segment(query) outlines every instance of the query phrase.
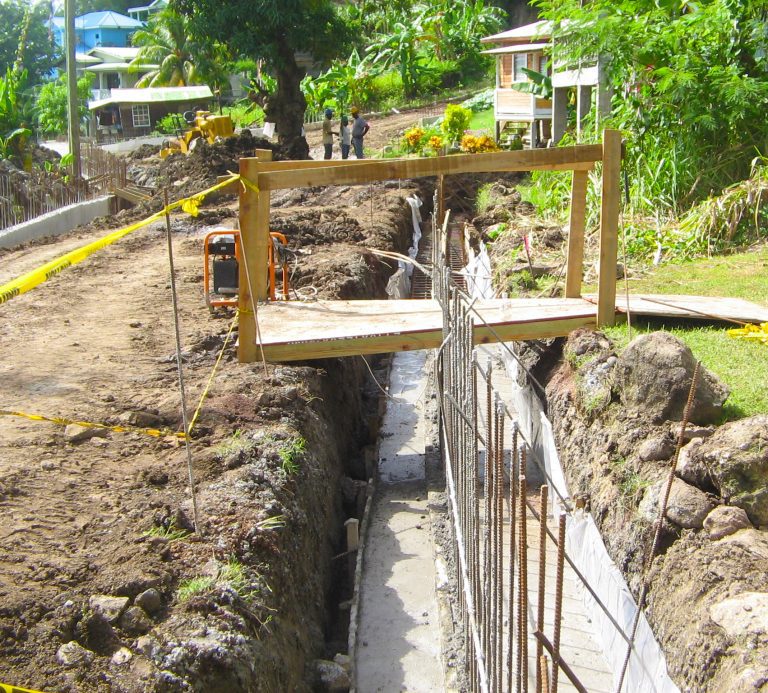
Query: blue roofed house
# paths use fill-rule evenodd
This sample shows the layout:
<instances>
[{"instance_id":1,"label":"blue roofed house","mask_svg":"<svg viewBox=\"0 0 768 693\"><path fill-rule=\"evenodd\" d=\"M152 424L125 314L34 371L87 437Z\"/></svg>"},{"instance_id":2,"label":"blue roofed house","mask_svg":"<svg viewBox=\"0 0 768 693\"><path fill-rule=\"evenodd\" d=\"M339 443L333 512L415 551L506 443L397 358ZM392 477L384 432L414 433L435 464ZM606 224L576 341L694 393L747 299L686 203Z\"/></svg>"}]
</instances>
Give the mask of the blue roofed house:
<instances>
[{"instance_id":1,"label":"blue roofed house","mask_svg":"<svg viewBox=\"0 0 768 693\"><path fill-rule=\"evenodd\" d=\"M144 26L142 21L111 11L99 11L85 14L75 19L75 31L77 39L76 52L85 53L91 49L98 47L125 47L130 46L130 38L133 33ZM64 47L65 43L65 22L63 17L53 17L51 24L52 31L57 44Z\"/></svg>"}]
</instances>

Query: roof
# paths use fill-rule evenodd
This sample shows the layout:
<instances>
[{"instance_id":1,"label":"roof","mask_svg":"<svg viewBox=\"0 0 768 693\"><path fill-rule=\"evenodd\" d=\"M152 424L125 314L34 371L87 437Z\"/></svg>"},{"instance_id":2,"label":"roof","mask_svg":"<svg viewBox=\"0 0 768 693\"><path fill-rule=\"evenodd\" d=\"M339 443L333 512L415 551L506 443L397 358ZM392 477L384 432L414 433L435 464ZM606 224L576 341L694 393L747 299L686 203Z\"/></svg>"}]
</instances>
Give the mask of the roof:
<instances>
[{"instance_id":1,"label":"roof","mask_svg":"<svg viewBox=\"0 0 768 693\"><path fill-rule=\"evenodd\" d=\"M480 42L487 43L493 43L505 41L516 41L514 42L529 41L534 38L541 39L546 39L550 37L552 28L551 22L545 20L541 20L536 22L518 27L510 30L486 37L482 38Z\"/></svg>"},{"instance_id":2,"label":"roof","mask_svg":"<svg viewBox=\"0 0 768 693\"><path fill-rule=\"evenodd\" d=\"M145 6L134 7L126 9L129 12L138 12L145 11L158 10L162 8L167 7L168 3L167 0L152 0L154 1Z\"/></svg>"},{"instance_id":3,"label":"roof","mask_svg":"<svg viewBox=\"0 0 768 693\"><path fill-rule=\"evenodd\" d=\"M89 66L85 68L88 72L94 73L123 72L133 71L140 72L147 72L158 68L159 66L155 64L145 64L135 65L124 62L101 62L101 63ZM144 88L140 91L146 91Z\"/></svg>"},{"instance_id":4,"label":"roof","mask_svg":"<svg viewBox=\"0 0 768 693\"><path fill-rule=\"evenodd\" d=\"M186 87L170 87L135 89L112 89L110 98L89 102L89 109L92 110L114 104L143 104L158 103L181 102L210 99L214 96L208 86L188 86Z\"/></svg>"},{"instance_id":5,"label":"roof","mask_svg":"<svg viewBox=\"0 0 768 693\"><path fill-rule=\"evenodd\" d=\"M75 18L75 29L109 28L126 29L137 29L143 27L143 23L130 17L118 13L113 11L100 11L88 13Z\"/></svg>"},{"instance_id":6,"label":"roof","mask_svg":"<svg viewBox=\"0 0 768 693\"><path fill-rule=\"evenodd\" d=\"M483 54L491 55L502 54L523 53L530 52L541 51L549 47L549 43L532 43L528 44L521 44L509 46L505 46L493 49L482 51Z\"/></svg>"},{"instance_id":7,"label":"roof","mask_svg":"<svg viewBox=\"0 0 768 693\"><path fill-rule=\"evenodd\" d=\"M100 59L84 53L77 52L75 56L75 60L76 64L81 65L92 65L100 63L101 61Z\"/></svg>"},{"instance_id":8,"label":"roof","mask_svg":"<svg viewBox=\"0 0 768 693\"><path fill-rule=\"evenodd\" d=\"M88 51L88 56L98 56L101 61L105 57L114 58L120 61L130 61L136 58L139 54L140 48L136 47L113 47L97 46Z\"/></svg>"}]
</instances>

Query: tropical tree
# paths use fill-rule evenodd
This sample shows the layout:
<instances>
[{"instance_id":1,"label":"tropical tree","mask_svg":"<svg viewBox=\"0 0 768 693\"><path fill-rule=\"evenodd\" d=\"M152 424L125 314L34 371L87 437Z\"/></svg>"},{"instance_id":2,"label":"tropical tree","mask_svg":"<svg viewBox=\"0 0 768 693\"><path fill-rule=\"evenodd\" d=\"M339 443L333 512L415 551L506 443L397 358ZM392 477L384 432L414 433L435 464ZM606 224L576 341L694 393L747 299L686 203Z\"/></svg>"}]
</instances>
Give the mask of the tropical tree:
<instances>
[{"instance_id":1,"label":"tropical tree","mask_svg":"<svg viewBox=\"0 0 768 693\"><path fill-rule=\"evenodd\" d=\"M768 7L763 0L713 0L697 3L680 0L595 0L583 4L578 0L536 0L545 18L553 21L556 57L570 63L605 55L608 76L614 88L613 124L626 133L634 203L650 211L663 207L673 211L749 175L751 161L758 152L765 152L768 142Z\"/></svg>"},{"instance_id":2,"label":"tropical tree","mask_svg":"<svg viewBox=\"0 0 768 693\"><path fill-rule=\"evenodd\" d=\"M19 68L27 70L29 84L39 84L60 60L61 55L47 27L49 16L49 5L44 2L29 2L25 0L0 0L0 27L4 27L0 32L0 74L5 74L8 68L13 68L19 61Z\"/></svg>"},{"instance_id":3,"label":"tropical tree","mask_svg":"<svg viewBox=\"0 0 768 693\"><path fill-rule=\"evenodd\" d=\"M146 65L153 65L157 66L142 76L137 83L136 87L183 86L199 83L197 79L197 72L193 54L193 41L190 35L188 19L170 9L165 9L155 15L150 19L146 28L135 32L132 39L133 45L139 47L138 56L130 63L136 68Z\"/></svg>"},{"instance_id":4,"label":"tropical tree","mask_svg":"<svg viewBox=\"0 0 768 693\"><path fill-rule=\"evenodd\" d=\"M276 90L271 93L261 87L258 81L253 83L255 88L263 92L266 119L275 123L279 141L294 158L308 158L309 148L302 133L303 119L306 101L301 89L301 83L306 73L306 63L312 60L321 64L348 51L348 29L340 19L336 3L331 0L283 0L279 3L269 0L172 0L173 5L189 19L193 35L209 37L226 45L234 56L260 61L276 77Z\"/></svg>"},{"instance_id":5,"label":"tropical tree","mask_svg":"<svg viewBox=\"0 0 768 693\"><path fill-rule=\"evenodd\" d=\"M27 71L7 68L5 78L0 77L0 159L7 158L20 155L27 139L31 134L29 127L34 113L31 99L25 89L27 81Z\"/></svg>"},{"instance_id":6,"label":"tropical tree","mask_svg":"<svg viewBox=\"0 0 768 693\"><path fill-rule=\"evenodd\" d=\"M39 126L43 133L50 136L55 136L66 132L68 127L68 89L66 76L62 76L59 80L46 83L40 89L37 101L37 113ZM87 74L77 80L78 113L81 123L88 113L87 103L91 95L92 75Z\"/></svg>"}]
</instances>

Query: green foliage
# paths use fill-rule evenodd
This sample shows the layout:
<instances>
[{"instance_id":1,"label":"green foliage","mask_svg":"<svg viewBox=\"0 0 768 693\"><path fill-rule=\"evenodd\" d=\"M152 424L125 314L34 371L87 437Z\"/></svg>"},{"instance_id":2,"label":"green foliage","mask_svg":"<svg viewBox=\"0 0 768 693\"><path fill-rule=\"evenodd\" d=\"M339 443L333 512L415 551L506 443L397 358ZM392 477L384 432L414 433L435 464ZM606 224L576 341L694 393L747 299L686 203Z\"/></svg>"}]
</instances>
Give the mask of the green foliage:
<instances>
[{"instance_id":1,"label":"green foliage","mask_svg":"<svg viewBox=\"0 0 768 693\"><path fill-rule=\"evenodd\" d=\"M50 5L45 2L33 2L29 0L1 0L0 5L0 43L0 74L4 74L17 64L17 58L21 58L20 67L27 71L29 84L39 84L61 59L61 52L56 45L48 28Z\"/></svg>"},{"instance_id":2,"label":"green foliage","mask_svg":"<svg viewBox=\"0 0 768 693\"><path fill-rule=\"evenodd\" d=\"M339 113L346 112L352 104L360 107L369 105L371 86L377 71L367 57L362 59L355 48L346 60L334 61L329 69L315 78L308 76L302 81L302 90L307 101L308 110L318 112L328 107L332 107Z\"/></svg>"},{"instance_id":3,"label":"green foliage","mask_svg":"<svg viewBox=\"0 0 768 693\"><path fill-rule=\"evenodd\" d=\"M553 88L551 76L526 68L521 68L523 72L529 79L529 81L519 83L515 85L516 90L526 93L530 93L540 98L547 99L551 99L553 95Z\"/></svg>"},{"instance_id":4,"label":"green foliage","mask_svg":"<svg viewBox=\"0 0 768 693\"><path fill-rule=\"evenodd\" d=\"M451 142L458 143L461 139L470 122L473 113L470 110L459 105L449 104L446 108L443 120L441 124L441 128Z\"/></svg>"},{"instance_id":5,"label":"green foliage","mask_svg":"<svg viewBox=\"0 0 768 693\"><path fill-rule=\"evenodd\" d=\"M167 526L155 526L144 533L145 536L154 537L161 537L166 539L170 542L180 540L190 536L190 532L182 528L178 528L173 523Z\"/></svg>"},{"instance_id":6,"label":"green foliage","mask_svg":"<svg viewBox=\"0 0 768 693\"><path fill-rule=\"evenodd\" d=\"M299 470L299 460L306 451L306 440L300 436L296 436L284 442L279 449L278 453L283 471L289 476L296 474Z\"/></svg>"},{"instance_id":7,"label":"green foliage","mask_svg":"<svg viewBox=\"0 0 768 693\"><path fill-rule=\"evenodd\" d=\"M45 83L40 90L37 103L39 128L47 135L53 136L67 132L68 126L68 106L66 76L64 75L58 81ZM81 121L85 118L88 112L87 103L91 96L92 76L87 73L77 81L78 107L78 113Z\"/></svg>"},{"instance_id":8,"label":"green foliage","mask_svg":"<svg viewBox=\"0 0 768 693\"><path fill-rule=\"evenodd\" d=\"M155 131L162 134L177 135L186 128L183 119L179 113L169 113L157 121L154 126Z\"/></svg>"},{"instance_id":9,"label":"green foliage","mask_svg":"<svg viewBox=\"0 0 768 693\"><path fill-rule=\"evenodd\" d=\"M699 3L657 2L653 0L594 0L586 4L575 0L535 0L544 17L553 21L557 58L572 62L600 54L611 57L606 69L616 91L611 125L622 130L627 138L627 158L632 206L637 211L667 215L677 213L703 197L747 177L751 160L768 142L768 121L765 116L768 99L768 37L764 2L717 0Z\"/></svg>"},{"instance_id":10,"label":"green foliage","mask_svg":"<svg viewBox=\"0 0 768 693\"><path fill-rule=\"evenodd\" d=\"M207 576L199 576L197 577L181 581L177 590L177 597L180 602L184 602L193 597L204 593L208 591L214 586L215 582L214 578Z\"/></svg>"}]
</instances>

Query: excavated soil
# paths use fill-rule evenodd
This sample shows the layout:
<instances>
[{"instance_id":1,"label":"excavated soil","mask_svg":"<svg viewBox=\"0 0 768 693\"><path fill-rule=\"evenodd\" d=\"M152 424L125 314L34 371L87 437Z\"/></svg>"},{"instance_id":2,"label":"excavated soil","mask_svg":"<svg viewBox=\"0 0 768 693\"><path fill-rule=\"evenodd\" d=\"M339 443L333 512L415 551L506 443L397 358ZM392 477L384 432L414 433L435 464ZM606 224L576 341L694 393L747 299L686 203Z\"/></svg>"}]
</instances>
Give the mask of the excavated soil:
<instances>
[{"instance_id":1,"label":"excavated soil","mask_svg":"<svg viewBox=\"0 0 768 693\"><path fill-rule=\"evenodd\" d=\"M314 688L314 660L346 652L344 604L349 586L346 560L332 560L345 551L343 520L360 512L367 448L375 438L380 393L362 359L337 359L293 365L238 364L233 340L226 349L193 435L192 454L200 527L194 533L185 448L176 437L107 431L79 441L61 425L0 415L0 542L0 665L3 681L44 691L302 691ZM2 307L6 329L0 352L3 409L77 420L176 430L182 428L164 224L156 224L126 238ZM405 251L410 241L410 209L404 198L419 189L408 182L391 184L273 194L272 227L285 232L295 256L292 284L301 295L345 298L384 297L383 287L392 271L366 248ZM225 340L232 315L208 313L202 296L202 237L212 224L237 216L236 202L222 199L194 219L176 214L172 221L185 381L190 413L199 399ZM100 236L139 210L103 220L58 239L9 251L2 256L1 282ZM183 161L157 166L175 185L175 198L194 192L231 168L230 151L198 170L191 162L200 152ZM383 381L386 366L371 358L374 374Z\"/></svg>"}]
</instances>

